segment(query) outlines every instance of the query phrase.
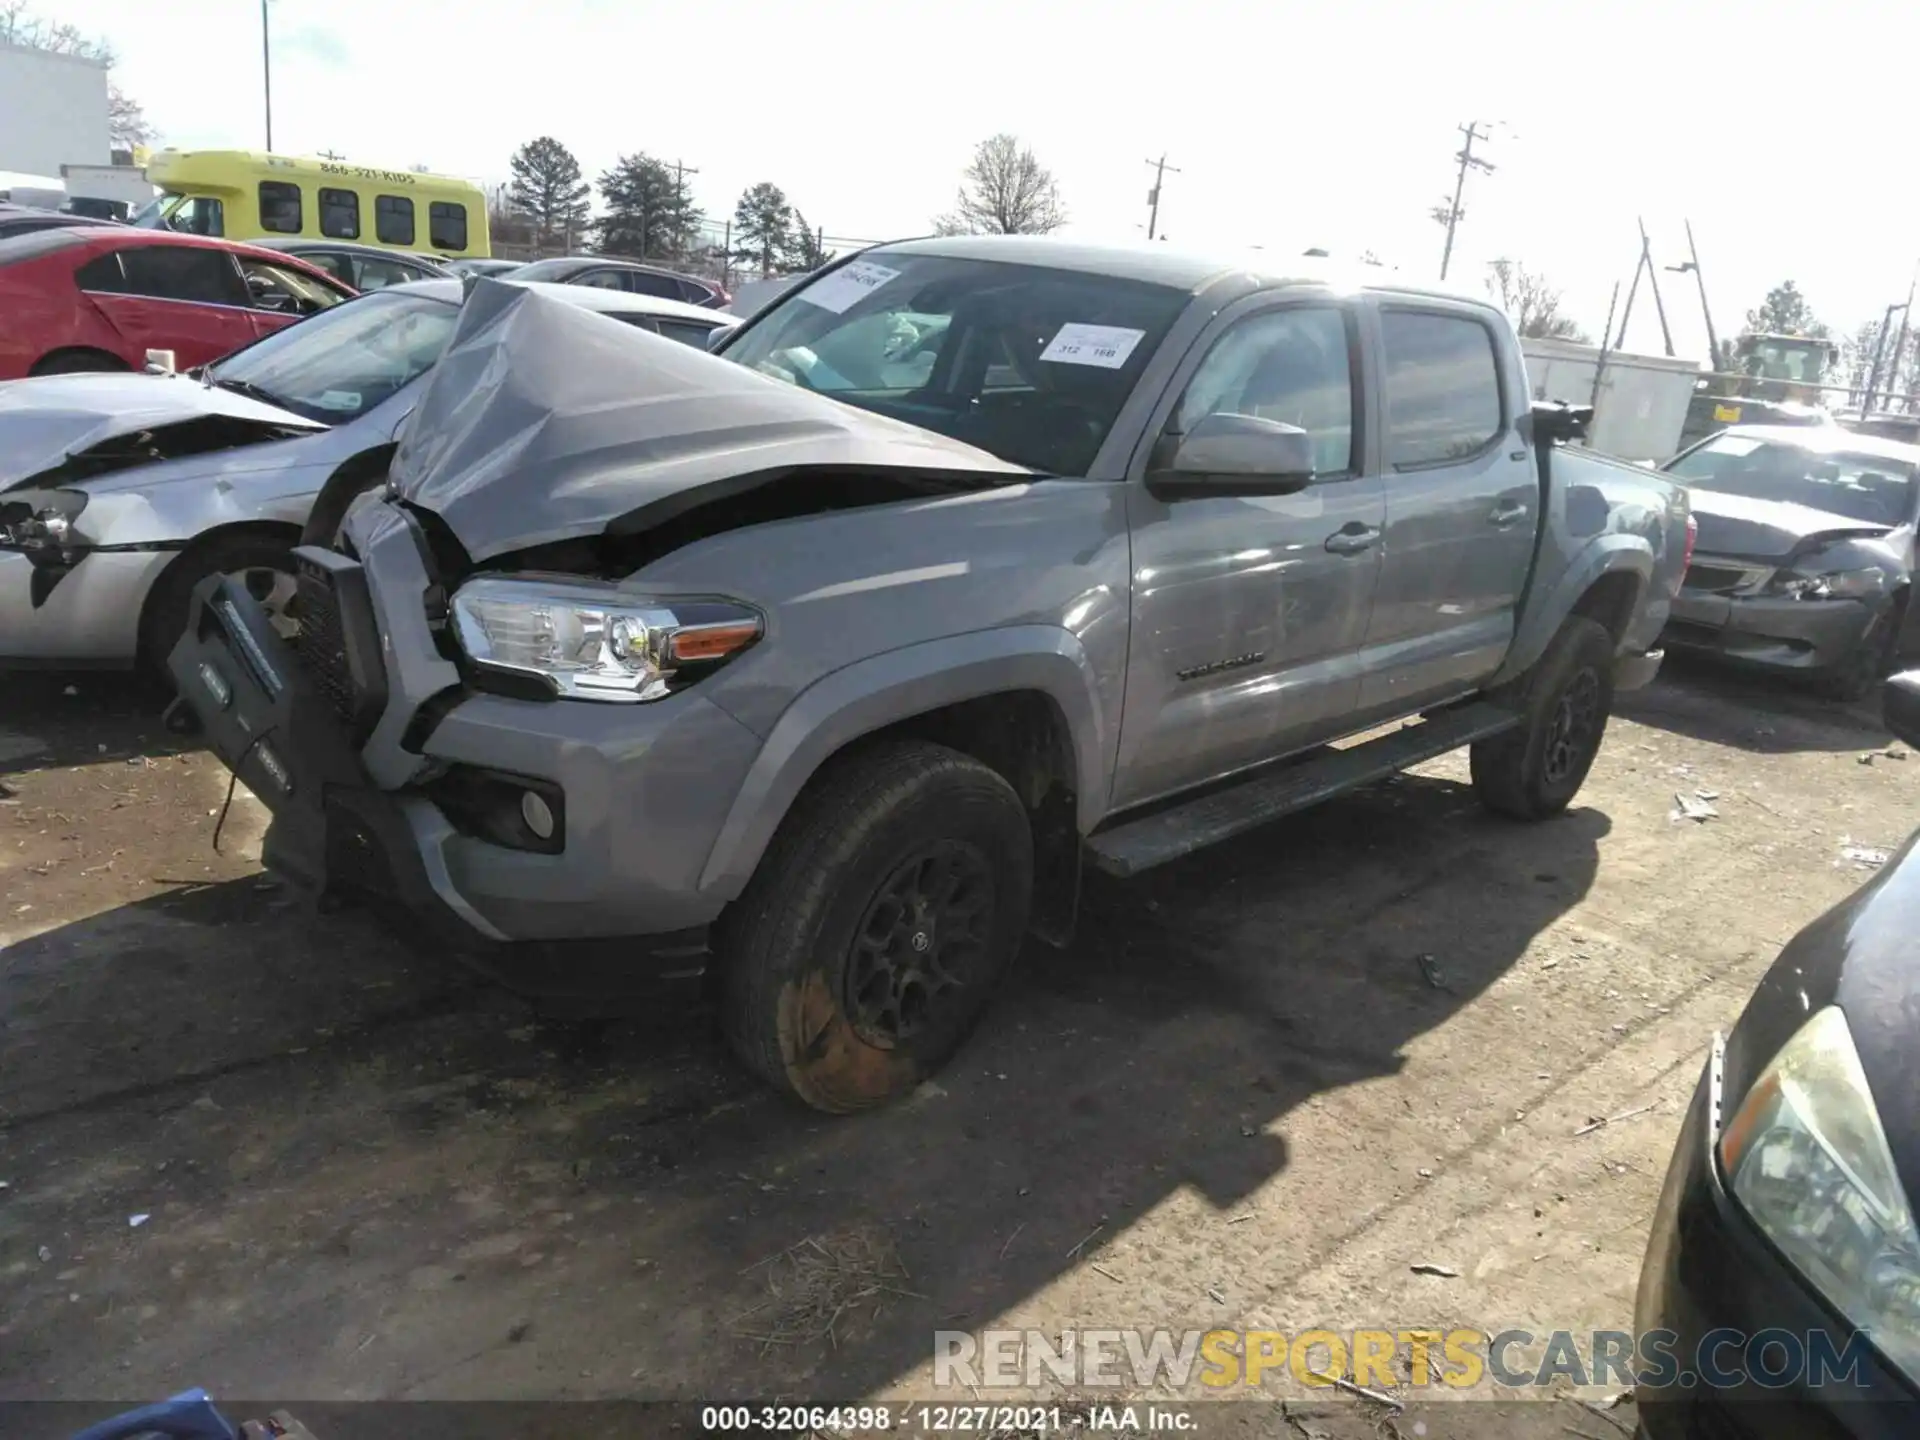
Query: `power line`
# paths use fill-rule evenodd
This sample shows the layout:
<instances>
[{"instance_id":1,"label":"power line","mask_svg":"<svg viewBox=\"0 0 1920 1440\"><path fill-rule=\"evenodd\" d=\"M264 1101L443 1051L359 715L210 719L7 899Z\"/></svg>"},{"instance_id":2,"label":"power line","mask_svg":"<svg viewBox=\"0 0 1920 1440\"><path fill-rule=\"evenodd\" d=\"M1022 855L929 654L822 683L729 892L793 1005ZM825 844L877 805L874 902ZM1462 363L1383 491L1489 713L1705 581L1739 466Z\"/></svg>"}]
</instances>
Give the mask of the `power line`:
<instances>
[{"instance_id":1,"label":"power line","mask_svg":"<svg viewBox=\"0 0 1920 1440\"><path fill-rule=\"evenodd\" d=\"M1149 240L1156 238L1158 213L1164 174L1171 170L1174 174L1181 173L1178 167L1170 166L1167 162L1167 157L1164 151L1157 160L1149 159L1144 162L1155 170L1155 180L1148 194L1150 212L1147 234Z\"/></svg>"}]
</instances>

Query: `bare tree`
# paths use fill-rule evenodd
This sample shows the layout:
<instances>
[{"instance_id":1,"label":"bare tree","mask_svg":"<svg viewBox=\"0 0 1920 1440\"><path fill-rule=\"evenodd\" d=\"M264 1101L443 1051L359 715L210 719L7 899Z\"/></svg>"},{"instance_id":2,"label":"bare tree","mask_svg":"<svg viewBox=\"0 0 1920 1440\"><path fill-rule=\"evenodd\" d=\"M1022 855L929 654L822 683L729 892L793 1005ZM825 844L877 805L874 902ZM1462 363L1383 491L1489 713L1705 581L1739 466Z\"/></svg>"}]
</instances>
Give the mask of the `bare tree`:
<instances>
[{"instance_id":1,"label":"bare tree","mask_svg":"<svg viewBox=\"0 0 1920 1440\"><path fill-rule=\"evenodd\" d=\"M1047 234L1066 224L1067 217L1055 178L1015 136L1001 132L980 143L966 168L954 211L935 222L940 234Z\"/></svg>"},{"instance_id":2,"label":"bare tree","mask_svg":"<svg viewBox=\"0 0 1920 1440\"><path fill-rule=\"evenodd\" d=\"M109 44L89 36L70 23L50 21L34 13L23 0L0 0L0 42L91 60L111 69L118 59ZM142 106L109 81L108 98L109 145L114 148L127 149L151 143L157 134L145 117Z\"/></svg>"},{"instance_id":3,"label":"bare tree","mask_svg":"<svg viewBox=\"0 0 1920 1440\"><path fill-rule=\"evenodd\" d=\"M1584 344L1592 342L1575 320L1562 313L1563 295L1542 276L1516 261L1502 259L1491 262L1486 287L1491 297L1497 300L1512 319L1521 337L1562 339Z\"/></svg>"}]
</instances>

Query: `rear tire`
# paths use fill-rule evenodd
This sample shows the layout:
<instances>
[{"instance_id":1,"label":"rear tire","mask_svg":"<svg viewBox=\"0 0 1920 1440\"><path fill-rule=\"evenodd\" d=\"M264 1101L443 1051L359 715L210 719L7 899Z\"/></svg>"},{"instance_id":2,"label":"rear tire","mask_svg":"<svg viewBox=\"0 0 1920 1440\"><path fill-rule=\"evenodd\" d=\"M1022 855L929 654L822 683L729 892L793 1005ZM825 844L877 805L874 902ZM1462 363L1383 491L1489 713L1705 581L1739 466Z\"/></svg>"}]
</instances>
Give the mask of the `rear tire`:
<instances>
[{"instance_id":1,"label":"rear tire","mask_svg":"<svg viewBox=\"0 0 1920 1440\"><path fill-rule=\"evenodd\" d=\"M295 597L291 538L258 531L244 531L213 536L189 546L159 577L149 595L143 612L140 634L140 662L165 677L166 659L185 628L193 589L209 574L245 575L250 592L269 603L270 614L275 612L276 628L286 635L298 631L298 609Z\"/></svg>"},{"instance_id":2,"label":"rear tire","mask_svg":"<svg viewBox=\"0 0 1920 1440\"><path fill-rule=\"evenodd\" d=\"M1580 789L1603 740L1613 698L1612 665L1615 646L1609 630L1589 617L1571 616L1517 690L1522 723L1514 729L1472 745L1470 755L1473 786L1483 804L1495 813L1530 822L1563 812Z\"/></svg>"},{"instance_id":3,"label":"rear tire","mask_svg":"<svg viewBox=\"0 0 1920 1440\"><path fill-rule=\"evenodd\" d=\"M1034 885L1031 823L1018 797L998 773L962 753L921 741L883 742L829 762L798 799L742 895L722 918L716 936L722 1021L730 1046L754 1073L820 1111L846 1114L880 1105L909 1091L948 1059L977 1022L1022 940Z\"/></svg>"},{"instance_id":4,"label":"rear tire","mask_svg":"<svg viewBox=\"0 0 1920 1440\"><path fill-rule=\"evenodd\" d=\"M128 368L120 359L106 352L88 349L76 349L56 352L44 357L31 368L30 375L41 376L76 373L96 373L123 372Z\"/></svg>"}]
</instances>

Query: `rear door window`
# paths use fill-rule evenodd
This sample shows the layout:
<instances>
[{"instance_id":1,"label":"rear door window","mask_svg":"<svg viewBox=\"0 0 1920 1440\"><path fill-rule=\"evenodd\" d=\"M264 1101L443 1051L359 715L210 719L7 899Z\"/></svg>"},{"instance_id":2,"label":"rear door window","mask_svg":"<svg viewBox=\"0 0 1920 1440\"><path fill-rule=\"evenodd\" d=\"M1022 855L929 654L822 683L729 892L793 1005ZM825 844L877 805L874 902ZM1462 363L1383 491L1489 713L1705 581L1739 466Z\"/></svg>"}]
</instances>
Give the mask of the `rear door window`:
<instances>
[{"instance_id":1,"label":"rear door window","mask_svg":"<svg viewBox=\"0 0 1920 1440\"><path fill-rule=\"evenodd\" d=\"M248 306L249 296L231 257L223 250L183 244L134 246L120 252L127 293L152 298L206 304Z\"/></svg>"},{"instance_id":2,"label":"rear door window","mask_svg":"<svg viewBox=\"0 0 1920 1440\"><path fill-rule=\"evenodd\" d=\"M414 201L408 197L382 194L377 196L375 205L376 237L381 244L410 246L414 243L415 233Z\"/></svg>"},{"instance_id":3,"label":"rear door window","mask_svg":"<svg viewBox=\"0 0 1920 1440\"><path fill-rule=\"evenodd\" d=\"M633 293L680 301L684 299L684 292L681 283L674 277L658 275L643 271L627 271L625 275L628 289Z\"/></svg>"},{"instance_id":4,"label":"rear door window","mask_svg":"<svg viewBox=\"0 0 1920 1440\"><path fill-rule=\"evenodd\" d=\"M119 252L112 252L89 261L75 272L75 283L80 290L98 293L123 293L127 287Z\"/></svg>"},{"instance_id":5,"label":"rear door window","mask_svg":"<svg viewBox=\"0 0 1920 1440\"><path fill-rule=\"evenodd\" d=\"M350 282L363 292L424 278L422 272L397 260L369 257L359 257L355 265L356 274Z\"/></svg>"},{"instance_id":6,"label":"rear door window","mask_svg":"<svg viewBox=\"0 0 1920 1440\"><path fill-rule=\"evenodd\" d=\"M460 251L467 248L467 218L465 205L447 202L430 202L430 243L435 250Z\"/></svg>"},{"instance_id":7,"label":"rear door window","mask_svg":"<svg viewBox=\"0 0 1920 1440\"><path fill-rule=\"evenodd\" d=\"M585 271L569 282L577 285L623 292L627 289L625 272L609 267Z\"/></svg>"},{"instance_id":8,"label":"rear door window","mask_svg":"<svg viewBox=\"0 0 1920 1440\"><path fill-rule=\"evenodd\" d=\"M303 222L302 192L297 184L283 182L263 181L258 185L258 199L262 228L273 233L300 234Z\"/></svg>"},{"instance_id":9,"label":"rear door window","mask_svg":"<svg viewBox=\"0 0 1920 1440\"><path fill-rule=\"evenodd\" d=\"M1466 316L1392 308L1381 311L1387 462L1400 470L1467 461L1488 447L1504 429L1501 387L1493 336L1488 327Z\"/></svg>"},{"instance_id":10,"label":"rear door window","mask_svg":"<svg viewBox=\"0 0 1920 1440\"><path fill-rule=\"evenodd\" d=\"M318 193L320 209L320 231L325 237L346 240L357 240L360 235L359 195L351 190L322 187Z\"/></svg>"},{"instance_id":11,"label":"rear door window","mask_svg":"<svg viewBox=\"0 0 1920 1440\"><path fill-rule=\"evenodd\" d=\"M657 322L658 333L703 350L707 346L713 327L688 322L662 319Z\"/></svg>"}]
</instances>

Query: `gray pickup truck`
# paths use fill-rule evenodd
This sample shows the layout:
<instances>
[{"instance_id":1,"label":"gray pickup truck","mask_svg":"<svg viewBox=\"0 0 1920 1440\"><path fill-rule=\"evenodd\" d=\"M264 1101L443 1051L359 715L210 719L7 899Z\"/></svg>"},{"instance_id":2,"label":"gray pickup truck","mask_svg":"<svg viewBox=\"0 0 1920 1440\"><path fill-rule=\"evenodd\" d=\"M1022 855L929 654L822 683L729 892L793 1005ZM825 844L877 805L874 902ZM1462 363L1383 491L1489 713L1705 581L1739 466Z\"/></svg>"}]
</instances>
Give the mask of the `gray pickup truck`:
<instances>
[{"instance_id":1,"label":"gray pickup truck","mask_svg":"<svg viewBox=\"0 0 1920 1440\"><path fill-rule=\"evenodd\" d=\"M348 463L375 487L350 505L336 545L299 549L301 636L285 642L240 587L215 576L201 586L169 666L215 749L272 811L265 861L324 892L363 894L534 991L666 975L709 977L732 1046L763 1077L825 1111L857 1110L907 1090L956 1049L1028 933L1066 943L1086 863L1125 877L1464 744L1484 803L1522 820L1559 813L1582 785L1618 690L1647 682L1691 539L1685 491L1654 473L1564 447L1580 416L1533 402L1512 327L1486 302L1355 276L1258 270L1178 253L1010 237L886 244L829 267L742 326L715 355L644 336L523 289L479 281L398 445Z\"/></svg>"}]
</instances>

